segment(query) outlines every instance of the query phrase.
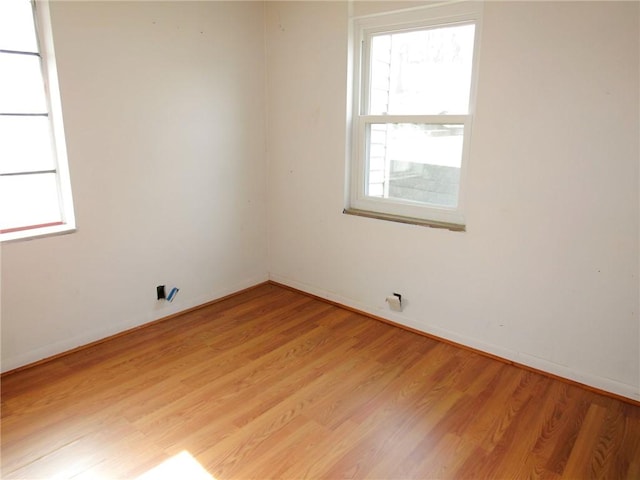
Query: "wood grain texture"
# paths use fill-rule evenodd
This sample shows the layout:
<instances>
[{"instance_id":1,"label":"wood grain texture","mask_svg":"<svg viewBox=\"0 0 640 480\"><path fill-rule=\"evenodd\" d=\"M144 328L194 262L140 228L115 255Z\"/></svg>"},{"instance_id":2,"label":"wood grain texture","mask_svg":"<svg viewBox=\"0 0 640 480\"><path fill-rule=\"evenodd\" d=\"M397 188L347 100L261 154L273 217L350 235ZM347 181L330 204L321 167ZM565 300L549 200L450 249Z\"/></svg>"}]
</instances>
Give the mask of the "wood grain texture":
<instances>
[{"instance_id":1,"label":"wood grain texture","mask_svg":"<svg viewBox=\"0 0 640 480\"><path fill-rule=\"evenodd\" d=\"M636 406L383 323L275 285L265 284L236 296L2 377L1 478L135 478L185 450L216 479L313 478L447 478L640 479L640 408Z\"/></svg>"}]
</instances>

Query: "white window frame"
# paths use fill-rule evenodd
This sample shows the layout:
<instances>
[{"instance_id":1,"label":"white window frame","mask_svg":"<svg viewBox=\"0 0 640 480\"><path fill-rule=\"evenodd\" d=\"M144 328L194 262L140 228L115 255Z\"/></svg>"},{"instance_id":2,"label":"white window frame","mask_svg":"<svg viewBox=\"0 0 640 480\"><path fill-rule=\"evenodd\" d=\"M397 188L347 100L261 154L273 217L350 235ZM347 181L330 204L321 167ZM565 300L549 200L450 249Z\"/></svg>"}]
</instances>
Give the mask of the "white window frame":
<instances>
[{"instance_id":1,"label":"white window frame","mask_svg":"<svg viewBox=\"0 0 640 480\"><path fill-rule=\"evenodd\" d=\"M35 30L41 62L41 66L48 111L48 118L51 126L53 155L55 162L55 170L58 187L58 198L52 201L57 200L61 215L61 221L51 224L31 226L27 225L0 233L0 242L46 236L57 234L68 233L75 231L76 227L64 129L62 115L62 109L57 72L49 6L48 0L31 0L34 17Z\"/></svg>"},{"instance_id":2,"label":"white window frame","mask_svg":"<svg viewBox=\"0 0 640 480\"><path fill-rule=\"evenodd\" d=\"M352 20L350 37L352 42L350 73L352 80L350 120L350 141L351 149L348 173L349 179L349 191L347 213L389 220L461 230L465 229L466 221L464 213L465 195L472 125L475 103L483 3L468 1L435 5L394 12L357 17ZM468 113L463 115L368 115L369 55L372 36L380 34L393 33L469 23L475 24L473 59ZM367 135L368 125L377 123L459 124L464 126L463 146L457 208L444 207L406 200L371 197L364 195L367 182Z\"/></svg>"}]
</instances>

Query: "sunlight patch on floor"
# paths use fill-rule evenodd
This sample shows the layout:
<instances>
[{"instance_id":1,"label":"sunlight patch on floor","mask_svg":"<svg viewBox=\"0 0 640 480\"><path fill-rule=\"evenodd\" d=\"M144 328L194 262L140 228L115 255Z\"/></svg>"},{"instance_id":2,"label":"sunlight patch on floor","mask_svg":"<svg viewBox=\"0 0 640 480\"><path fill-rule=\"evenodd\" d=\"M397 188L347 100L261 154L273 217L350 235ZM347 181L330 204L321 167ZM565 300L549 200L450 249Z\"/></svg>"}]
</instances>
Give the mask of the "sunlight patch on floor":
<instances>
[{"instance_id":1,"label":"sunlight patch on floor","mask_svg":"<svg viewBox=\"0 0 640 480\"><path fill-rule=\"evenodd\" d=\"M136 480L174 480L179 478L183 478L191 480L217 480L213 476L209 474L199 462L187 451L183 451L178 454L173 456L137 478Z\"/></svg>"}]
</instances>

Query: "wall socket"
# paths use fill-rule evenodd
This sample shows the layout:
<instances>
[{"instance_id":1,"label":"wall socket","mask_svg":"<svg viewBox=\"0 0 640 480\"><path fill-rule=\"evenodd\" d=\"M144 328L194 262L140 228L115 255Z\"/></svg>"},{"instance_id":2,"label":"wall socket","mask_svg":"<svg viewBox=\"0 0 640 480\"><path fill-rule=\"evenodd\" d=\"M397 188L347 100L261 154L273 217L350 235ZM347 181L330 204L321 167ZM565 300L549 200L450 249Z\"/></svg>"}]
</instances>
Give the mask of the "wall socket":
<instances>
[{"instance_id":1,"label":"wall socket","mask_svg":"<svg viewBox=\"0 0 640 480\"><path fill-rule=\"evenodd\" d=\"M157 295L157 300L166 300L170 302L174 300L176 296L180 289L176 287L171 288L168 294L166 293L166 289L165 285L159 285L156 287Z\"/></svg>"},{"instance_id":2,"label":"wall socket","mask_svg":"<svg viewBox=\"0 0 640 480\"><path fill-rule=\"evenodd\" d=\"M394 311L402 311L402 295L398 293L394 293L390 296L386 297L386 301L389 305L390 309Z\"/></svg>"}]
</instances>

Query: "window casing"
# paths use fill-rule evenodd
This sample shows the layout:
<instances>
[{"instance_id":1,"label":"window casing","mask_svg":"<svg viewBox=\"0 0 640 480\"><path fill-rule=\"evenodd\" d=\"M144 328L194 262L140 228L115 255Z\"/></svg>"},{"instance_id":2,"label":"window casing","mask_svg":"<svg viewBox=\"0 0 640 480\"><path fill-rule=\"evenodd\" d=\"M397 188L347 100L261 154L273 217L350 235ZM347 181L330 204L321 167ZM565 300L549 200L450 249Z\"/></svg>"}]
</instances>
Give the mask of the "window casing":
<instances>
[{"instance_id":1,"label":"window casing","mask_svg":"<svg viewBox=\"0 0 640 480\"><path fill-rule=\"evenodd\" d=\"M353 49L351 71L353 78L350 136L351 144L349 204L345 212L385 219L465 230L464 190L468 160L475 92L482 4L478 2L461 2L398 12L355 18L352 25Z\"/></svg>"},{"instance_id":2,"label":"window casing","mask_svg":"<svg viewBox=\"0 0 640 480\"><path fill-rule=\"evenodd\" d=\"M0 239L4 241L74 231L75 223L59 93L48 6L46 1L30 2L26 0L3 0L0 4Z\"/></svg>"}]
</instances>

